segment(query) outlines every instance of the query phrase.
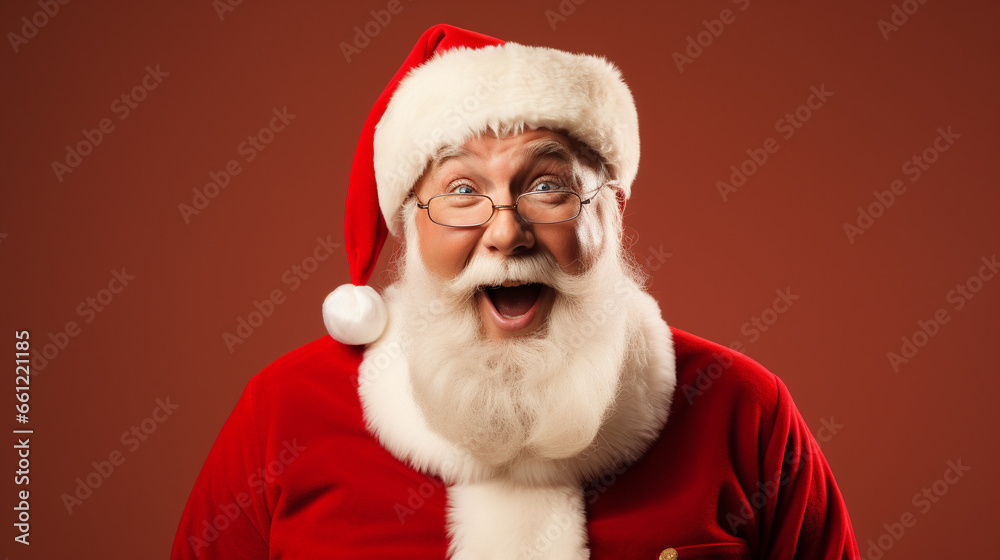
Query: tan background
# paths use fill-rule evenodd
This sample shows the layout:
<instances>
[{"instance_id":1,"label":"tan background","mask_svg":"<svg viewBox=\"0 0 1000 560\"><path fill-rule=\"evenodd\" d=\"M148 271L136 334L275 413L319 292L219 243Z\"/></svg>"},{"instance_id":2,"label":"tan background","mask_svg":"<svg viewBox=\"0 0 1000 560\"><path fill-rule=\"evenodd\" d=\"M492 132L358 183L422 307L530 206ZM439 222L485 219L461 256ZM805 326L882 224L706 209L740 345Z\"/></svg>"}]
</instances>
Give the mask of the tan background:
<instances>
[{"instance_id":1,"label":"tan background","mask_svg":"<svg viewBox=\"0 0 1000 560\"><path fill-rule=\"evenodd\" d=\"M74 320L80 329L44 368L34 368L31 387L31 547L13 544L13 434L2 445L3 555L12 558L165 558L189 491L215 437L248 379L273 359L325 333L319 311L323 296L348 278L342 230L345 189L354 148L367 111L422 31L436 22L450 23L514 41L605 55L620 66L634 93L641 120L643 160L626 216L668 323L721 343L742 342L746 352L783 378L817 437L824 425L841 425L821 443L848 504L862 552L882 536L887 558L993 557L998 508L996 321L1000 279L971 283L979 292L959 310L948 295L1000 249L997 208L999 8L995 2L895 2L913 13L885 39L877 21L893 18L894 2L649 2L507 2L492 8L407 0L349 62L341 49L389 2L245 2L219 16L213 3L71 2L45 19L36 1L16 0L0 6L0 30L21 34L25 19L47 20L27 42L0 48L3 73L0 232L4 347L13 354L15 330L28 329L38 351ZM716 184L772 136L781 148L725 202ZM231 353L222 337L276 288L286 299ZM179 211L232 158L243 170L188 224ZM115 127L61 182L51 166L106 117ZM907 189L851 244L843 228L898 178ZM69 515L61 497L117 450L125 460ZM296 116L252 162L245 162L238 146L283 107ZM726 8L736 17L681 73L672 57ZM942 307L950 319L896 372L887 357ZM120 438L167 397L179 407L133 451ZM901 167L934 143L939 126L960 135L914 183ZM823 85L832 94L788 140L774 126ZM282 276L313 254L319 235L341 245L293 290ZM112 105L157 65L168 74L127 115ZM944 476L949 460L972 467L926 510L912 499ZM81 312L122 267L135 278L99 312ZM785 313L768 313L779 288L800 297ZM3 425L16 429L11 364ZM899 539L883 535L909 511L917 520ZM756 316L777 320L756 338L742 326Z\"/></svg>"}]
</instances>

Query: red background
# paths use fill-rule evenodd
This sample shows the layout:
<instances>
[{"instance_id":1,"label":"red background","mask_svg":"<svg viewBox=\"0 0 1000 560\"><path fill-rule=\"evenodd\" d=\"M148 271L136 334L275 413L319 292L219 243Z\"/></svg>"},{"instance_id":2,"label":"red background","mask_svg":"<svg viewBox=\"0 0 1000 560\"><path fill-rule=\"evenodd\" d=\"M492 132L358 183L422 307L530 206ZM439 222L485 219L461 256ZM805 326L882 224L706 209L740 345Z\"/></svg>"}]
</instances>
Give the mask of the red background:
<instances>
[{"instance_id":1,"label":"red background","mask_svg":"<svg viewBox=\"0 0 1000 560\"><path fill-rule=\"evenodd\" d=\"M0 243L7 352L14 353L14 330L28 329L38 351L74 320L80 329L43 368L34 367L31 386L31 546L13 544L13 434L2 447L4 554L12 559L166 557L185 501L210 446L248 379L276 357L325 333L319 308L325 294L348 279L342 231L345 188L356 140L371 105L423 30L441 21L522 43L604 55L619 65L635 96L641 122L643 159L626 215L638 257L650 266L654 291L670 324L721 343L735 342L785 381L817 438L824 423L842 425L821 444L846 499L862 551L909 511L918 518L883 558L980 557L995 553L998 387L994 354L1000 279L971 284L981 290L959 310L947 295L998 251L996 164L1000 5L990 2L895 2L913 12L886 40L877 22L893 17L894 2L605 2L508 2L489 9L468 3L404 2L386 25L369 22L390 3L244 2L220 17L212 3L67 3L15 51L9 40L41 9L35 1L17 0L0 6L0 27L9 39L0 58L3 74ZM222 337L276 288L286 299L231 353ZM716 186L769 137L781 147L725 201ZM187 224L179 210L232 158L243 170ZM238 146L283 107L296 116L252 162L244 162ZM106 117L115 127L61 182L51 167ZM70 514L61 499L115 450L126 459ZM896 372L887 357L942 307L950 319ZM898 178L907 187L852 244L843 229ZM736 17L682 71L672 58L726 8ZM972 468L925 512L911 500L959 458ZM960 136L914 183L901 167L933 144L939 126ZM121 435L150 416L159 397L180 406L132 453ZM778 120L808 101L812 85L833 93L787 140L774 128ZM341 245L293 291L282 275L314 253L319 235ZM169 74L122 120L113 102L141 83L148 64ZM779 288L800 297L755 340L743 324L771 307ZM135 278L99 312L81 316L77 306L100 294L120 267ZM377 34L348 59L341 48L368 24ZM13 381L8 379L4 424L15 430Z\"/></svg>"}]
</instances>

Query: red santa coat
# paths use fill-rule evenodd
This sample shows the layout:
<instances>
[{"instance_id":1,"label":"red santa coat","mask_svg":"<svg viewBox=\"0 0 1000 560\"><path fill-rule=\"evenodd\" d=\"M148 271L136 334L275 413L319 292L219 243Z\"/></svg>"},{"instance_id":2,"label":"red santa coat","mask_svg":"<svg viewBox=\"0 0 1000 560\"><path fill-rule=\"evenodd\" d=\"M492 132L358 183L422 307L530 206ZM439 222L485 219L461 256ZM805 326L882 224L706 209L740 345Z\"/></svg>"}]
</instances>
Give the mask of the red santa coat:
<instances>
[{"instance_id":1,"label":"red santa coat","mask_svg":"<svg viewBox=\"0 0 1000 560\"><path fill-rule=\"evenodd\" d=\"M171 559L241 558L246 560L342 558L359 559L443 559L449 547L445 524L448 487L438 478L418 472L395 458L366 430L357 389L362 350L323 337L284 356L252 378L219 434L190 494L174 542ZM677 558L682 559L855 559L860 557L848 512L828 464L781 380L743 355L672 327L677 383L665 429L643 457L584 485L588 545L593 560Z\"/></svg>"}]
</instances>

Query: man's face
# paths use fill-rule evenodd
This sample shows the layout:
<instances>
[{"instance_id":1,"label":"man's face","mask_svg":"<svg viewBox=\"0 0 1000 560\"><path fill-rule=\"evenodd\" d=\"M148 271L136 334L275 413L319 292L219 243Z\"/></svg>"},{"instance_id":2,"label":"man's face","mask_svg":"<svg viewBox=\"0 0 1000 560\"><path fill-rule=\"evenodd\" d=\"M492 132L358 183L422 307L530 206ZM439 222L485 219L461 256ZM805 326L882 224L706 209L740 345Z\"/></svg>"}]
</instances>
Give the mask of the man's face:
<instances>
[{"instance_id":1,"label":"man's face","mask_svg":"<svg viewBox=\"0 0 1000 560\"><path fill-rule=\"evenodd\" d=\"M636 344L642 318L640 277L629 262L621 241L621 221L611 189L597 189L603 175L580 159L570 140L554 131L536 130L503 139L487 136L442 151L416 186L416 198L422 203L447 192L489 195L495 204L510 205L522 193L539 190L574 190L593 200L576 219L545 225L522 222L510 209L498 209L483 226L450 228L430 221L427 211L407 202L404 219L405 242L403 258L397 262L399 277L383 293L395 333L386 342L398 335L414 398L428 426L437 434L488 465L574 457L593 445L618 393L623 375L632 375L642 367L641 345ZM529 288L492 289L514 280L527 281Z\"/></svg>"},{"instance_id":2,"label":"man's face","mask_svg":"<svg viewBox=\"0 0 1000 560\"><path fill-rule=\"evenodd\" d=\"M434 195L449 193L475 193L489 195L496 205L512 205L519 194L536 190L561 189L581 191L574 172L570 143L564 135L540 128L502 139L487 135L471 140L432 164L415 188L417 199L424 204ZM583 215L572 221L553 224L536 224L525 222L511 209L497 209L490 220L483 225L472 227L449 227L433 223L425 210L418 211L415 222L421 259L430 273L445 281L455 278L475 256L500 259L543 253L551 255L565 273L577 274L583 266L581 259L581 244L577 229ZM551 310L556 295L550 287L537 284L518 288L480 289L473 296L485 334L494 340L531 334L544 323Z\"/></svg>"}]
</instances>

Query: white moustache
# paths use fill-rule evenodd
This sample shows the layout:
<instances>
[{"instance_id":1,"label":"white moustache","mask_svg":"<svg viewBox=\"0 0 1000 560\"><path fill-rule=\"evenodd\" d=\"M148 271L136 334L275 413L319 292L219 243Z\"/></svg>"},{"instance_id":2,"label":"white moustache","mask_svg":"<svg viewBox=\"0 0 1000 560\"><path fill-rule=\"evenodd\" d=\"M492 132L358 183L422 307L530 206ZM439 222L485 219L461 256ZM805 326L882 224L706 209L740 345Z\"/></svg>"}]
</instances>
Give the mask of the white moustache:
<instances>
[{"instance_id":1,"label":"white moustache","mask_svg":"<svg viewBox=\"0 0 1000 560\"><path fill-rule=\"evenodd\" d=\"M553 257L547 253L535 253L528 256L520 256L497 258L477 256L473 258L461 273L447 284L447 289L455 296L470 296L484 286L495 286L534 283L538 283L557 288L564 282L568 273L563 272Z\"/></svg>"}]
</instances>

